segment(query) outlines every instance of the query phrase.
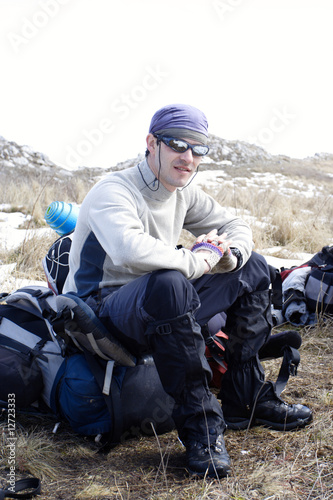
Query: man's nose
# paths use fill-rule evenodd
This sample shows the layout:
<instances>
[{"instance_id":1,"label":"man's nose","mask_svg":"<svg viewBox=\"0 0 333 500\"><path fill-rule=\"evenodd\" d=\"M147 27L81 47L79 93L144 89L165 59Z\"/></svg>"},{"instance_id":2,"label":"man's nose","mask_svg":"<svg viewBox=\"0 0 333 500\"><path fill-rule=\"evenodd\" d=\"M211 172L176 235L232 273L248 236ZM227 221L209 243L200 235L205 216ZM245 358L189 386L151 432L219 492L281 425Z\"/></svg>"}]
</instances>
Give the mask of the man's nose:
<instances>
[{"instance_id":1,"label":"man's nose","mask_svg":"<svg viewBox=\"0 0 333 500\"><path fill-rule=\"evenodd\" d=\"M193 156L191 148L188 148L185 152L181 154L181 158L190 163L191 162L193 161Z\"/></svg>"}]
</instances>

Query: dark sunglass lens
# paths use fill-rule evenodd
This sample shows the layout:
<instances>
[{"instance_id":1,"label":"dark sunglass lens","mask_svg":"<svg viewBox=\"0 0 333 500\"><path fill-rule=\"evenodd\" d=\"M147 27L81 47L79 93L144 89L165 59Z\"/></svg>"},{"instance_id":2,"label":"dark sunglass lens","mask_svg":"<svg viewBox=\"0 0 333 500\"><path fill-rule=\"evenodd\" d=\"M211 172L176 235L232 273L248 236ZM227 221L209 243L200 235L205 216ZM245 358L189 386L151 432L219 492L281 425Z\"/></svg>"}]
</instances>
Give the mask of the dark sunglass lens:
<instances>
[{"instance_id":1,"label":"dark sunglass lens","mask_svg":"<svg viewBox=\"0 0 333 500\"><path fill-rule=\"evenodd\" d=\"M169 142L169 146L176 151L181 153L185 152L188 148L188 146L186 142L180 140L174 139L170 139Z\"/></svg>"},{"instance_id":2,"label":"dark sunglass lens","mask_svg":"<svg viewBox=\"0 0 333 500\"><path fill-rule=\"evenodd\" d=\"M207 154L209 150L208 146L204 146L196 145L193 148L193 154L197 156L202 156Z\"/></svg>"},{"instance_id":3,"label":"dark sunglass lens","mask_svg":"<svg viewBox=\"0 0 333 500\"><path fill-rule=\"evenodd\" d=\"M183 153L186 152L190 147L194 156L203 156L207 154L209 150L209 147L205 145L193 145L193 146L189 144L185 141L183 140L170 137L165 137L159 136L160 140L163 142L169 147L175 151L179 153Z\"/></svg>"}]
</instances>

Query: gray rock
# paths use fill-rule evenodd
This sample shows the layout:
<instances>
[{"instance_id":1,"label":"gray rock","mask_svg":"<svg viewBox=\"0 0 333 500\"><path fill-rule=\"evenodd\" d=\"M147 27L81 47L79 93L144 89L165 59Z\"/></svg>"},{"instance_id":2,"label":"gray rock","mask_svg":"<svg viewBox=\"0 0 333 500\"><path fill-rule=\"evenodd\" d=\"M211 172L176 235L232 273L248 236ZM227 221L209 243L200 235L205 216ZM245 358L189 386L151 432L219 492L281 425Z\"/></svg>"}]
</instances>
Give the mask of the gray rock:
<instances>
[{"instance_id":1,"label":"gray rock","mask_svg":"<svg viewBox=\"0 0 333 500\"><path fill-rule=\"evenodd\" d=\"M15 167L15 164L11 161L4 159L0 159L0 167L3 168L11 168Z\"/></svg>"},{"instance_id":2,"label":"gray rock","mask_svg":"<svg viewBox=\"0 0 333 500\"><path fill-rule=\"evenodd\" d=\"M29 164L29 161L23 156L19 156L21 157L16 157L15 160L14 160L17 165L21 166L25 166Z\"/></svg>"}]
</instances>

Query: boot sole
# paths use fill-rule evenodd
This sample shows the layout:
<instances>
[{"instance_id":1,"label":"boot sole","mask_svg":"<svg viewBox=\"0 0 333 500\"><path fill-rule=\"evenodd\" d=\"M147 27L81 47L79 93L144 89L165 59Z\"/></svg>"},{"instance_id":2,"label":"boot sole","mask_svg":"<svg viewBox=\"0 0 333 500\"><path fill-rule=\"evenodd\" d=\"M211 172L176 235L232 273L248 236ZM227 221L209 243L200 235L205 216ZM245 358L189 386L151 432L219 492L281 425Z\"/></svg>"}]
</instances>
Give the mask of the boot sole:
<instances>
[{"instance_id":1,"label":"boot sole","mask_svg":"<svg viewBox=\"0 0 333 500\"><path fill-rule=\"evenodd\" d=\"M201 478L205 477L214 478L218 477L221 478L226 477L231 474L231 469L229 465L226 464L224 468L218 467L219 468L214 468L211 466L203 471L194 471L187 467L187 469L190 475L195 476Z\"/></svg>"}]
</instances>

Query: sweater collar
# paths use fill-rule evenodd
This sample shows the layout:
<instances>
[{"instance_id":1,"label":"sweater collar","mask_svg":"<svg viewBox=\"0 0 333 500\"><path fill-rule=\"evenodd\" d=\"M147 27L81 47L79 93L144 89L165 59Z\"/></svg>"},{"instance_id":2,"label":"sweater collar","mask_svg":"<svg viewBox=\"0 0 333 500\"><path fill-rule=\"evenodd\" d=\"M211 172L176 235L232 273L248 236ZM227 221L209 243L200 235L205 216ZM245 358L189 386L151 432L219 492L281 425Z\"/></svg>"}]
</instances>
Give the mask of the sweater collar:
<instances>
[{"instance_id":1,"label":"sweater collar","mask_svg":"<svg viewBox=\"0 0 333 500\"><path fill-rule=\"evenodd\" d=\"M159 201L165 201L169 199L173 196L176 191L172 192L166 189L158 180L155 175L150 168L148 164L146 159L137 165L138 171L141 178L142 184L142 190L143 194L151 199Z\"/></svg>"}]
</instances>

